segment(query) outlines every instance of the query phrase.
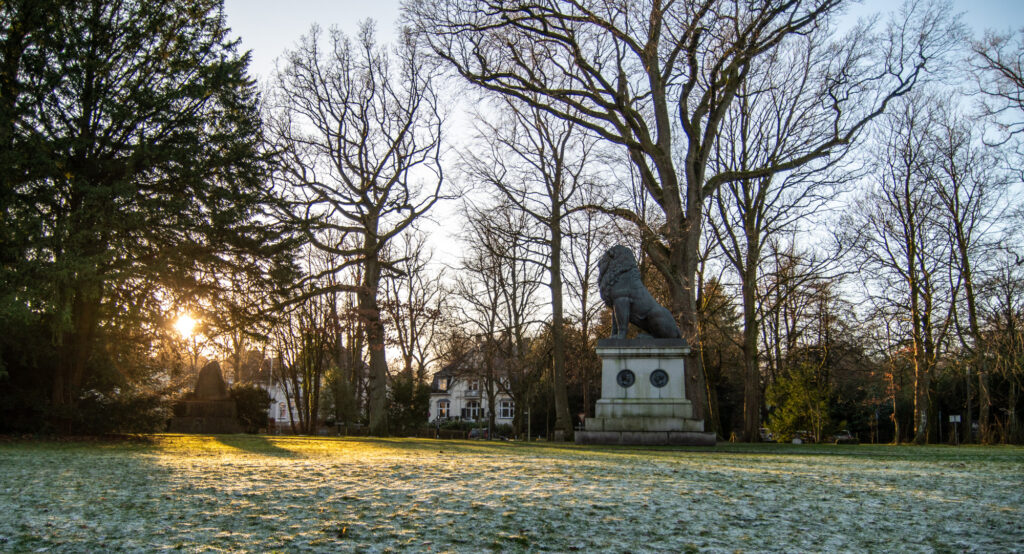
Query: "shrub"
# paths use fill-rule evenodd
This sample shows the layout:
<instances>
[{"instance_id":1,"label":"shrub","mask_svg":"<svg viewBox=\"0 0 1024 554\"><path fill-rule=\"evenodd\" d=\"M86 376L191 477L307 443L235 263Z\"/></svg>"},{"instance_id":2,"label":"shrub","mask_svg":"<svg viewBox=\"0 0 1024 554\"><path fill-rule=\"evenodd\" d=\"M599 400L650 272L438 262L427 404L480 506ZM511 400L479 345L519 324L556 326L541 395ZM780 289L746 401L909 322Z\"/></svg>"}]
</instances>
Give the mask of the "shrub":
<instances>
[{"instance_id":1,"label":"shrub","mask_svg":"<svg viewBox=\"0 0 1024 554\"><path fill-rule=\"evenodd\" d=\"M441 430L448 430L467 431L480 426L480 422L476 421L462 420L457 420L454 419L441 422L438 426Z\"/></svg>"},{"instance_id":2,"label":"shrub","mask_svg":"<svg viewBox=\"0 0 1024 554\"><path fill-rule=\"evenodd\" d=\"M97 435L112 433L144 433L164 431L171 414L170 405L167 398L155 393L147 393L115 388L106 394L93 389L84 392L74 410L68 410L66 416L74 433Z\"/></svg>"},{"instance_id":3,"label":"shrub","mask_svg":"<svg viewBox=\"0 0 1024 554\"><path fill-rule=\"evenodd\" d=\"M415 435L429 416L430 388L414 380L402 378L396 378L388 392L389 400L388 427L391 435Z\"/></svg>"},{"instance_id":4,"label":"shrub","mask_svg":"<svg viewBox=\"0 0 1024 554\"><path fill-rule=\"evenodd\" d=\"M798 430L811 430L813 435L820 439L830 426L828 406L829 392L827 385L820 383L815 373L815 367L802 363L796 365L788 374L781 377L769 386L766 392L766 402L773 407L767 421L767 427L779 442L787 442L798 435Z\"/></svg>"},{"instance_id":5,"label":"shrub","mask_svg":"<svg viewBox=\"0 0 1024 554\"><path fill-rule=\"evenodd\" d=\"M267 427L268 417L268 410L272 402L272 398L267 391L257 385L237 385L230 390L230 396L235 400L238 420L247 433L258 433L260 428Z\"/></svg>"}]
</instances>

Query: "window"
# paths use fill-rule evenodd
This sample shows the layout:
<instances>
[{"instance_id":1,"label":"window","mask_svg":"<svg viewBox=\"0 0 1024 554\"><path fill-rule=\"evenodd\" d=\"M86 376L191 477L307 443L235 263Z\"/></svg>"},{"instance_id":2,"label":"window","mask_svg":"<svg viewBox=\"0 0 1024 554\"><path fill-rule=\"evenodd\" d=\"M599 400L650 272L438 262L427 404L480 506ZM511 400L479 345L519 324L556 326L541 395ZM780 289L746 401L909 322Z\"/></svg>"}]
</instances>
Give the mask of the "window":
<instances>
[{"instance_id":1,"label":"window","mask_svg":"<svg viewBox=\"0 0 1024 554\"><path fill-rule=\"evenodd\" d=\"M468 390L472 391L476 391L479 390L479 381L475 380L471 380L468 384Z\"/></svg>"},{"instance_id":2,"label":"window","mask_svg":"<svg viewBox=\"0 0 1024 554\"><path fill-rule=\"evenodd\" d=\"M513 401L509 400L501 400L499 403L499 412L498 417L502 419L512 419L514 416L514 405Z\"/></svg>"},{"instance_id":3,"label":"window","mask_svg":"<svg viewBox=\"0 0 1024 554\"><path fill-rule=\"evenodd\" d=\"M287 417L287 407L285 402L280 402L279 405L279 414L278 419L286 419Z\"/></svg>"},{"instance_id":4,"label":"window","mask_svg":"<svg viewBox=\"0 0 1024 554\"><path fill-rule=\"evenodd\" d=\"M479 418L481 411L480 406L480 402L476 400L468 400L465 406L462 410L462 417L465 419L475 420Z\"/></svg>"},{"instance_id":5,"label":"window","mask_svg":"<svg viewBox=\"0 0 1024 554\"><path fill-rule=\"evenodd\" d=\"M437 408L437 418L448 418L450 415L450 401L442 399L438 401Z\"/></svg>"},{"instance_id":6,"label":"window","mask_svg":"<svg viewBox=\"0 0 1024 554\"><path fill-rule=\"evenodd\" d=\"M449 382L449 378L445 377L446 378L440 378L438 381L438 389L443 392L448 390Z\"/></svg>"}]
</instances>

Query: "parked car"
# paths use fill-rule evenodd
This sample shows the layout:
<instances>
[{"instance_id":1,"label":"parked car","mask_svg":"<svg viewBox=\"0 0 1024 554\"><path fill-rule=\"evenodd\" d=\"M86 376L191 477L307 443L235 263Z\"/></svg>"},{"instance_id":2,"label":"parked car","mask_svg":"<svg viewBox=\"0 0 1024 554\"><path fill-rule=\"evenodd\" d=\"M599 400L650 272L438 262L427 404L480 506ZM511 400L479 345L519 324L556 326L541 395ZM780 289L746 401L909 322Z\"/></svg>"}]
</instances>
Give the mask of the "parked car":
<instances>
[{"instance_id":1,"label":"parked car","mask_svg":"<svg viewBox=\"0 0 1024 554\"><path fill-rule=\"evenodd\" d=\"M812 444L816 442L814 434L808 431L804 430L797 430L794 437L792 441L793 444Z\"/></svg>"},{"instance_id":2,"label":"parked car","mask_svg":"<svg viewBox=\"0 0 1024 554\"><path fill-rule=\"evenodd\" d=\"M859 441L856 436L854 436L847 430L840 430L834 437L834 443L838 445L839 444L859 444Z\"/></svg>"},{"instance_id":3,"label":"parked car","mask_svg":"<svg viewBox=\"0 0 1024 554\"><path fill-rule=\"evenodd\" d=\"M488 430L485 428L474 428L469 431L468 439L479 439L484 440L488 439Z\"/></svg>"}]
</instances>

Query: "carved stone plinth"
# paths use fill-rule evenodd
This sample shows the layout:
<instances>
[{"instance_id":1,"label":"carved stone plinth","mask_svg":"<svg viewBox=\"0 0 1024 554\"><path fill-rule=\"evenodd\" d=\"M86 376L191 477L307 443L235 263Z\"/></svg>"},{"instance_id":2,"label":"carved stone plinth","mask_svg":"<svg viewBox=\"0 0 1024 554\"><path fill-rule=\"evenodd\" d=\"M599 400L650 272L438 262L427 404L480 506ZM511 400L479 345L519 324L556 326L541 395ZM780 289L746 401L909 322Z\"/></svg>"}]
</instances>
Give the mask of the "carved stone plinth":
<instances>
[{"instance_id":1,"label":"carved stone plinth","mask_svg":"<svg viewBox=\"0 0 1024 554\"><path fill-rule=\"evenodd\" d=\"M639 339L605 339L598 342L597 353L602 359L602 394L597 403L594 417L586 419L584 430L575 434L577 443L586 444L660 445L715 445L715 434L704 430L704 420L694 419L692 406L685 394L685 357L691 352L684 339Z\"/></svg>"}]
</instances>

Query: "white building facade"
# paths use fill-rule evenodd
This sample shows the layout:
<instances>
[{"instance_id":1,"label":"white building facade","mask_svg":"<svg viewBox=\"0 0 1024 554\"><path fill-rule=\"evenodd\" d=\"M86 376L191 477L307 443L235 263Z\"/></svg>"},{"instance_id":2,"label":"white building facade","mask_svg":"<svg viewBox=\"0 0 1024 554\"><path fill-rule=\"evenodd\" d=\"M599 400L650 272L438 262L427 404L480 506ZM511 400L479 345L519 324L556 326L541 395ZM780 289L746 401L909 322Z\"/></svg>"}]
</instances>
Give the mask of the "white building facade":
<instances>
[{"instance_id":1,"label":"white building facade","mask_svg":"<svg viewBox=\"0 0 1024 554\"><path fill-rule=\"evenodd\" d=\"M483 380L473 376L456 375L451 367L447 367L435 374L432 382L429 415L429 422L436 423L453 420L468 421L484 421L488 420L489 406ZM511 425L515 416L515 405L510 395L498 390L495 395L495 423L499 425Z\"/></svg>"}]
</instances>

